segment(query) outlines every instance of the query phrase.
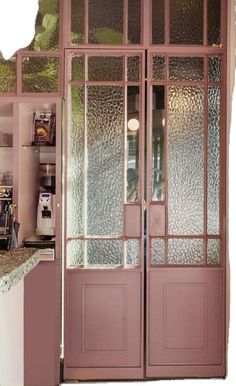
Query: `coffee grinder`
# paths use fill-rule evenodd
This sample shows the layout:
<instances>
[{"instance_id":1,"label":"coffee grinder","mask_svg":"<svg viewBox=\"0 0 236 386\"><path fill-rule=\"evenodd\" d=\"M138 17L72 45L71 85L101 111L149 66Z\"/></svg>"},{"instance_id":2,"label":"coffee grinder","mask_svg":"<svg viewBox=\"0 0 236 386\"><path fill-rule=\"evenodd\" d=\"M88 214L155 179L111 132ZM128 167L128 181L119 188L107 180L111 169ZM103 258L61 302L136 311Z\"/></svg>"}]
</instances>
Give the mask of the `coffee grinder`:
<instances>
[{"instance_id":1,"label":"coffee grinder","mask_svg":"<svg viewBox=\"0 0 236 386\"><path fill-rule=\"evenodd\" d=\"M37 214L37 222L36 235L41 236L51 236L51 237L55 236L55 175L56 171L55 168L55 164L45 163L40 164L39 174L40 180L40 189L38 205Z\"/></svg>"}]
</instances>

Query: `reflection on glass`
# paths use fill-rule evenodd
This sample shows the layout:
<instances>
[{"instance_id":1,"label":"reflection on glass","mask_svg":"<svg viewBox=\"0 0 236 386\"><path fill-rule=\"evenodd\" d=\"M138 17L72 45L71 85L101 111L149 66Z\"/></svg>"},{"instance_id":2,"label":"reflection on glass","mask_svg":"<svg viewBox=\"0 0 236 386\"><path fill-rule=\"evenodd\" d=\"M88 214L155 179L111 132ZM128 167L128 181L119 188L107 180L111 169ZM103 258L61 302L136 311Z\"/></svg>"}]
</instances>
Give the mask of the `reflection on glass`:
<instances>
[{"instance_id":1,"label":"reflection on glass","mask_svg":"<svg viewBox=\"0 0 236 386\"><path fill-rule=\"evenodd\" d=\"M220 263L220 240L218 239L208 239L207 246L207 263L209 264L216 265Z\"/></svg>"},{"instance_id":2,"label":"reflection on glass","mask_svg":"<svg viewBox=\"0 0 236 386\"><path fill-rule=\"evenodd\" d=\"M152 43L155 44L163 44L164 42L164 19L165 19L164 15L165 7L164 0L152 0Z\"/></svg>"},{"instance_id":3,"label":"reflection on glass","mask_svg":"<svg viewBox=\"0 0 236 386\"><path fill-rule=\"evenodd\" d=\"M88 58L88 79L92 81L118 81L123 79L123 58L122 56L118 57L100 56L92 56Z\"/></svg>"},{"instance_id":4,"label":"reflection on glass","mask_svg":"<svg viewBox=\"0 0 236 386\"><path fill-rule=\"evenodd\" d=\"M14 57L9 60L5 61L7 60L0 58L0 92L4 93L15 92L16 90L16 58Z\"/></svg>"},{"instance_id":5,"label":"reflection on glass","mask_svg":"<svg viewBox=\"0 0 236 386\"><path fill-rule=\"evenodd\" d=\"M199 45L203 44L203 25L204 13L203 0L170 0L170 44L184 44ZM212 5L213 9L214 7L213 3Z\"/></svg>"},{"instance_id":6,"label":"reflection on glass","mask_svg":"<svg viewBox=\"0 0 236 386\"><path fill-rule=\"evenodd\" d=\"M139 110L139 87L135 86L129 86L127 89L127 99L128 103L127 110L127 169L127 201L129 202L138 200L139 192L138 186L139 184L139 129L140 125Z\"/></svg>"},{"instance_id":7,"label":"reflection on glass","mask_svg":"<svg viewBox=\"0 0 236 386\"><path fill-rule=\"evenodd\" d=\"M216 57L209 57L208 64L208 80L211 82L220 82L221 80L221 58L218 56L214 56Z\"/></svg>"},{"instance_id":8,"label":"reflection on glass","mask_svg":"<svg viewBox=\"0 0 236 386\"><path fill-rule=\"evenodd\" d=\"M81 240L71 240L67 242L67 268L70 269L77 268L82 266L84 261L83 250L83 241Z\"/></svg>"},{"instance_id":9,"label":"reflection on glass","mask_svg":"<svg viewBox=\"0 0 236 386\"><path fill-rule=\"evenodd\" d=\"M84 43L84 0L71 0L71 43L75 44Z\"/></svg>"},{"instance_id":10,"label":"reflection on glass","mask_svg":"<svg viewBox=\"0 0 236 386\"><path fill-rule=\"evenodd\" d=\"M169 76L170 80L181 81L199 81L204 79L204 58L202 57L170 57L169 60Z\"/></svg>"},{"instance_id":11,"label":"reflection on glass","mask_svg":"<svg viewBox=\"0 0 236 386\"><path fill-rule=\"evenodd\" d=\"M208 45L215 45L213 44L219 45L221 42L221 0L208 0Z\"/></svg>"},{"instance_id":12,"label":"reflection on glass","mask_svg":"<svg viewBox=\"0 0 236 386\"><path fill-rule=\"evenodd\" d=\"M164 200L164 145L164 138L165 118L164 95L164 86L153 86L153 95L152 134L152 160L153 180L153 184L152 199L157 201Z\"/></svg>"},{"instance_id":13,"label":"reflection on glass","mask_svg":"<svg viewBox=\"0 0 236 386\"><path fill-rule=\"evenodd\" d=\"M52 0L48 1L42 0L38 1L39 6L39 10L36 18L35 29L35 34L34 38L30 44L27 49L35 51L48 51L55 50L59 48L59 0Z\"/></svg>"},{"instance_id":14,"label":"reflection on glass","mask_svg":"<svg viewBox=\"0 0 236 386\"><path fill-rule=\"evenodd\" d=\"M117 86L102 86L88 86L87 99L87 172L86 176L87 182L87 227L88 235L98 236L102 235L117 236L121 236L123 229L123 191L124 181L123 177L124 163L123 140L124 136L123 131L124 115L124 94L123 87Z\"/></svg>"},{"instance_id":15,"label":"reflection on glass","mask_svg":"<svg viewBox=\"0 0 236 386\"><path fill-rule=\"evenodd\" d=\"M74 81L80 81L84 80L84 56L73 56L71 62L71 80Z\"/></svg>"},{"instance_id":16,"label":"reflection on glass","mask_svg":"<svg viewBox=\"0 0 236 386\"><path fill-rule=\"evenodd\" d=\"M126 266L130 268L137 266L140 264L140 243L139 239L128 239L130 240L125 241L126 252L125 256L126 256L125 262L126 260Z\"/></svg>"},{"instance_id":17,"label":"reflection on glass","mask_svg":"<svg viewBox=\"0 0 236 386\"><path fill-rule=\"evenodd\" d=\"M89 43L96 44L123 44L123 0L103 0L101 5L101 0L88 0L89 20Z\"/></svg>"},{"instance_id":18,"label":"reflection on glass","mask_svg":"<svg viewBox=\"0 0 236 386\"><path fill-rule=\"evenodd\" d=\"M23 57L21 66L22 72L22 91L31 93L35 92L37 93L41 92L48 93L54 93L58 92L59 82L59 57L38 57Z\"/></svg>"},{"instance_id":19,"label":"reflection on glass","mask_svg":"<svg viewBox=\"0 0 236 386\"><path fill-rule=\"evenodd\" d=\"M141 14L141 1L139 0L129 0L128 3L128 43L131 44L140 44L141 40L141 19L142 21Z\"/></svg>"}]
</instances>

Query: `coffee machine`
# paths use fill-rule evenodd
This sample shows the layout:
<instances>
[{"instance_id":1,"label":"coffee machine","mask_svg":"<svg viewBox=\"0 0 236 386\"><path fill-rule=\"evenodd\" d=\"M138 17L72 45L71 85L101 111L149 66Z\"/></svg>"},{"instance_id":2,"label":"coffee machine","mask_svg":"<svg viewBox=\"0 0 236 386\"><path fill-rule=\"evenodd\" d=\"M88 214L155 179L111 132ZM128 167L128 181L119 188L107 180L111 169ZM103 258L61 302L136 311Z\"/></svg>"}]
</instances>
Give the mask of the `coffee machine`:
<instances>
[{"instance_id":1,"label":"coffee machine","mask_svg":"<svg viewBox=\"0 0 236 386\"><path fill-rule=\"evenodd\" d=\"M55 164L51 164L47 163L48 164L40 164L40 171L39 169L40 177L40 189L38 205L37 212L37 222L36 235L41 236L51 236L51 237L55 236Z\"/></svg>"}]
</instances>

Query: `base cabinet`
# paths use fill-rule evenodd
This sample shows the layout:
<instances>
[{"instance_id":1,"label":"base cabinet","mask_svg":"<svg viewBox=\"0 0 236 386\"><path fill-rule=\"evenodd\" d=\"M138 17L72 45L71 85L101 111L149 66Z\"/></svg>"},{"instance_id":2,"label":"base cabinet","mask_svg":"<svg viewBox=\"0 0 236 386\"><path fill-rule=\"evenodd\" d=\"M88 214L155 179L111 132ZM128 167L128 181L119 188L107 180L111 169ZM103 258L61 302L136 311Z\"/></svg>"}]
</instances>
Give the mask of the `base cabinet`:
<instances>
[{"instance_id":1,"label":"base cabinet","mask_svg":"<svg viewBox=\"0 0 236 386\"><path fill-rule=\"evenodd\" d=\"M60 297L61 290L60 287L60 261L52 262L40 262L38 266L25 278L24 285L24 386L54 386L60 384Z\"/></svg>"}]
</instances>

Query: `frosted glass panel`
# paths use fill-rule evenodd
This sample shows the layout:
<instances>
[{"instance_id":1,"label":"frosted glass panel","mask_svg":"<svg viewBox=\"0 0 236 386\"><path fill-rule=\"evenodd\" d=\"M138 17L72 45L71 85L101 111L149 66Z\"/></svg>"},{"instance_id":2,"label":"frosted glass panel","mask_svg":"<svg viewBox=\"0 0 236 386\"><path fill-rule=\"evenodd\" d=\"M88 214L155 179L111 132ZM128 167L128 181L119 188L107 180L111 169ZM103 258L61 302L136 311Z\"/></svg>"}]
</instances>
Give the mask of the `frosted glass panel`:
<instances>
[{"instance_id":1,"label":"frosted glass panel","mask_svg":"<svg viewBox=\"0 0 236 386\"><path fill-rule=\"evenodd\" d=\"M170 44L184 44L199 45L203 44L203 0L170 0Z\"/></svg>"},{"instance_id":2,"label":"frosted glass panel","mask_svg":"<svg viewBox=\"0 0 236 386\"><path fill-rule=\"evenodd\" d=\"M208 121L208 186L208 234L212 234L215 235L219 234L219 207L220 185L220 87L217 86L213 87L209 87L208 94L208 112L209 116Z\"/></svg>"},{"instance_id":3,"label":"frosted glass panel","mask_svg":"<svg viewBox=\"0 0 236 386\"><path fill-rule=\"evenodd\" d=\"M151 242L151 248L152 264L156 265L165 263L165 241L162 239L152 239Z\"/></svg>"},{"instance_id":4,"label":"frosted glass panel","mask_svg":"<svg viewBox=\"0 0 236 386\"><path fill-rule=\"evenodd\" d=\"M124 183L123 176L124 165L123 138L123 124L124 94L123 87L115 86L88 86L88 111L87 115L88 137L88 159L87 176L88 230L88 235L121 235L123 232L123 209L124 197L123 187Z\"/></svg>"},{"instance_id":5,"label":"frosted glass panel","mask_svg":"<svg viewBox=\"0 0 236 386\"><path fill-rule=\"evenodd\" d=\"M199 239L170 239L168 242L168 263L171 264L197 265L204 263L204 244L203 240Z\"/></svg>"},{"instance_id":6,"label":"frosted glass panel","mask_svg":"<svg viewBox=\"0 0 236 386\"><path fill-rule=\"evenodd\" d=\"M122 246L123 242L119 240L89 240L85 243L87 243L87 262L88 266L95 266L97 265L102 266L106 266L113 265L117 266L122 264L122 258L123 250Z\"/></svg>"},{"instance_id":7,"label":"frosted glass panel","mask_svg":"<svg viewBox=\"0 0 236 386\"><path fill-rule=\"evenodd\" d=\"M38 93L42 92L47 93L54 93L58 92L59 80L59 57L23 57L22 60L22 91L30 93Z\"/></svg>"},{"instance_id":8,"label":"frosted glass panel","mask_svg":"<svg viewBox=\"0 0 236 386\"><path fill-rule=\"evenodd\" d=\"M203 80L204 76L204 59L201 57L170 57L169 60L169 76L170 80L181 81L185 80L194 81Z\"/></svg>"},{"instance_id":9,"label":"frosted glass panel","mask_svg":"<svg viewBox=\"0 0 236 386\"><path fill-rule=\"evenodd\" d=\"M132 57L128 57L128 61L127 76L128 81L139 81L140 77L140 57L138 56L134 56Z\"/></svg>"},{"instance_id":10,"label":"frosted glass panel","mask_svg":"<svg viewBox=\"0 0 236 386\"><path fill-rule=\"evenodd\" d=\"M104 57L101 56L97 57L89 57L88 60L88 79L92 81L92 80L96 81L103 81L107 80L112 81L112 80L116 81L124 79L123 78L123 57L110 57L106 56Z\"/></svg>"},{"instance_id":11,"label":"frosted glass panel","mask_svg":"<svg viewBox=\"0 0 236 386\"><path fill-rule=\"evenodd\" d=\"M83 173L84 169L84 93L83 87L71 87L71 99L69 116L71 120L69 122L68 149L67 178L67 236L69 237L83 234L83 205L84 183L84 177Z\"/></svg>"},{"instance_id":12,"label":"frosted glass panel","mask_svg":"<svg viewBox=\"0 0 236 386\"><path fill-rule=\"evenodd\" d=\"M221 25L221 0L208 0L208 43L209 45L220 44L221 42L221 36L220 38L221 32L220 33Z\"/></svg>"},{"instance_id":13,"label":"frosted glass panel","mask_svg":"<svg viewBox=\"0 0 236 386\"><path fill-rule=\"evenodd\" d=\"M101 4L101 0L88 0L89 12L89 43L106 44L123 44L123 0L103 0Z\"/></svg>"},{"instance_id":14,"label":"frosted glass panel","mask_svg":"<svg viewBox=\"0 0 236 386\"><path fill-rule=\"evenodd\" d=\"M208 239L207 248L207 263L210 264L219 264L220 262L220 240L218 239Z\"/></svg>"},{"instance_id":15,"label":"frosted glass panel","mask_svg":"<svg viewBox=\"0 0 236 386\"><path fill-rule=\"evenodd\" d=\"M137 101L139 101L139 87L133 86L128 86L127 89L127 100L128 104L127 109L127 142L126 146L127 152L126 160L127 180L127 184L126 201L130 202L138 200L139 196L139 132L140 120L138 108Z\"/></svg>"},{"instance_id":16,"label":"frosted glass panel","mask_svg":"<svg viewBox=\"0 0 236 386\"><path fill-rule=\"evenodd\" d=\"M59 48L59 0L39 0L39 10L36 18L35 29L35 35L30 45L27 49L37 51L45 51L54 50Z\"/></svg>"},{"instance_id":17,"label":"frosted glass panel","mask_svg":"<svg viewBox=\"0 0 236 386\"><path fill-rule=\"evenodd\" d=\"M163 0L152 0L152 43L155 44L160 44L164 43L164 9L165 1Z\"/></svg>"},{"instance_id":18,"label":"frosted glass panel","mask_svg":"<svg viewBox=\"0 0 236 386\"><path fill-rule=\"evenodd\" d=\"M71 0L71 42L75 44L83 43L84 41L84 1L86 0Z\"/></svg>"},{"instance_id":19,"label":"frosted glass panel","mask_svg":"<svg viewBox=\"0 0 236 386\"><path fill-rule=\"evenodd\" d=\"M152 76L153 80L164 80L165 78L165 58L160 56L157 56L153 55L152 58Z\"/></svg>"},{"instance_id":20,"label":"frosted glass panel","mask_svg":"<svg viewBox=\"0 0 236 386\"><path fill-rule=\"evenodd\" d=\"M204 88L199 86L194 87L175 87L173 86L169 88L169 94L168 98L169 104L169 119L168 142L168 177L169 181L168 198L169 234L178 235L186 235L203 234L204 202Z\"/></svg>"},{"instance_id":21,"label":"frosted glass panel","mask_svg":"<svg viewBox=\"0 0 236 386\"><path fill-rule=\"evenodd\" d=\"M76 56L71 58L71 80L74 81L80 81L84 80L84 56Z\"/></svg>"},{"instance_id":22,"label":"frosted glass panel","mask_svg":"<svg viewBox=\"0 0 236 386\"><path fill-rule=\"evenodd\" d=\"M164 93L165 89L164 86L153 86L153 91L152 95L153 99L152 106L153 104L152 114L153 112L152 121L152 184L153 182L152 191L152 199L156 201L165 200L165 186L164 153L164 141L165 119L165 112L164 99L165 101Z\"/></svg>"},{"instance_id":23,"label":"frosted glass panel","mask_svg":"<svg viewBox=\"0 0 236 386\"><path fill-rule=\"evenodd\" d=\"M131 267L138 266L140 263L140 241L135 239L130 239L125 242L126 244L126 265Z\"/></svg>"},{"instance_id":24,"label":"frosted glass panel","mask_svg":"<svg viewBox=\"0 0 236 386\"><path fill-rule=\"evenodd\" d=\"M220 82L221 78L221 58L219 57L210 57L209 60L209 64L208 77L209 81L216 82Z\"/></svg>"},{"instance_id":25,"label":"frosted glass panel","mask_svg":"<svg viewBox=\"0 0 236 386\"><path fill-rule=\"evenodd\" d=\"M72 240L67 242L67 268L74 268L81 267L83 264L83 241L79 240Z\"/></svg>"},{"instance_id":26,"label":"frosted glass panel","mask_svg":"<svg viewBox=\"0 0 236 386\"><path fill-rule=\"evenodd\" d=\"M5 93L15 93L16 91L16 58L13 58L7 61L4 59L0 58L0 92Z\"/></svg>"},{"instance_id":27,"label":"frosted glass panel","mask_svg":"<svg viewBox=\"0 0 236 386\"><path fill-rule=\"evenodd\" d=\"M141 0L128 0L128 43L131 44L140 44L141 42L141 19L142 21L141 14Z\"/></svg>"}]
</instances>

